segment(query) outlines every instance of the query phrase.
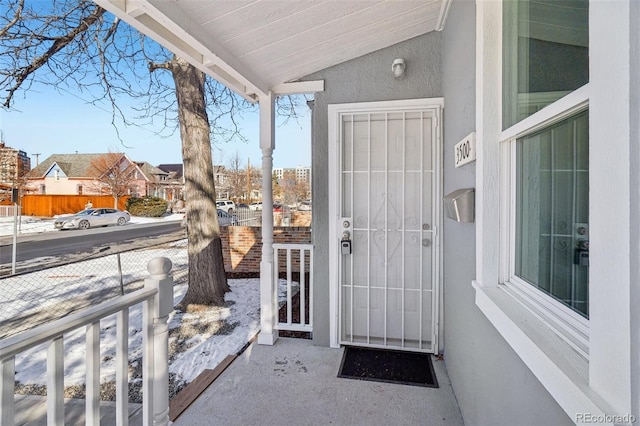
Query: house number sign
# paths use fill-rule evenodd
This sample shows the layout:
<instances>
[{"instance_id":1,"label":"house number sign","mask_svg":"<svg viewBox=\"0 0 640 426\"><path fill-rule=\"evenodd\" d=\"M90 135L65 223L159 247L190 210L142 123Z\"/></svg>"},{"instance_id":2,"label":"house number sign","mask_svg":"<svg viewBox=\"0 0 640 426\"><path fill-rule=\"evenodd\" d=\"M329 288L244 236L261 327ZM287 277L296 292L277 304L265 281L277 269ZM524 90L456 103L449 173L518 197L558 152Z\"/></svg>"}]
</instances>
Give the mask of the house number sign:
<instances>
[{"instance_id":1,"label":"house number sign","mask_svg":"<svg viewBox=\"0 0 640 426\"><path fill-rule=\"evenodd\" d=\"M455 166L456 168L476 160L475 133L474 131L454 146L455 150L454 156L455 158Z\"/></svg>"}]
</instances>

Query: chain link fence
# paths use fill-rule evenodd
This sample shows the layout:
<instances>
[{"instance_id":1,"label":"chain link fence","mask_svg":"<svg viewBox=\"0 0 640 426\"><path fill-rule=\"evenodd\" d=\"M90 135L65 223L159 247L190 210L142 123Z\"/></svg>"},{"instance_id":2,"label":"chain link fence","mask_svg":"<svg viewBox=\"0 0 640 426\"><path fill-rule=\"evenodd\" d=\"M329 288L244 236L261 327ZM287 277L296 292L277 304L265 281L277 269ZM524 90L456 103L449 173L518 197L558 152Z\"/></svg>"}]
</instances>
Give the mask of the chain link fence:
<instances>
[{"instance_id":1,"label":"chain link fence","mask_svg":"<svg viewBox=\"0 0 640 426\"><path fill-rule=\"evenodd\" d=\"M144 284L144 279L148 276L147 263L153 258L162 256L170 259L173 264L172 271L175 283L187 282L188 268L187 240L183 237L170 241L165 240L161 243L111 254L108 246L83 260L76 260L71 263L55 265L11 276L0 278L0 340L39 325L65 316L74 311L141 288Z\"/></svg>"}]
</instances>

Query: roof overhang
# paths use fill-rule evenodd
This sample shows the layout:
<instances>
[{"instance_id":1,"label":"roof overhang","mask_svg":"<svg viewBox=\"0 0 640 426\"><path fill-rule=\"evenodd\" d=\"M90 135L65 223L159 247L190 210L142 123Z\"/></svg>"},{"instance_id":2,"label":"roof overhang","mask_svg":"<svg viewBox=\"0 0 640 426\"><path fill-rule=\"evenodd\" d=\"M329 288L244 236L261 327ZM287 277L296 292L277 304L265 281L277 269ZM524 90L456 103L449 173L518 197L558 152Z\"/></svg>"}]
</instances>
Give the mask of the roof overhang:
<instances>
[{"instance_id":1,"label":"roof overhang","mask_svg":"<svg viewBox=\"0 0 640 426\"><path fill-rule=\"evenodd\" d=\"M248 100L255 101L270 92L277 94L305 93L322 90L322 82L289 84L315 72L420 35L443 28L451 0L309 0L301 1L279 0L205 0L191 1L169 0L93 0L112 13Z\"/></svg>"}]
</instances>

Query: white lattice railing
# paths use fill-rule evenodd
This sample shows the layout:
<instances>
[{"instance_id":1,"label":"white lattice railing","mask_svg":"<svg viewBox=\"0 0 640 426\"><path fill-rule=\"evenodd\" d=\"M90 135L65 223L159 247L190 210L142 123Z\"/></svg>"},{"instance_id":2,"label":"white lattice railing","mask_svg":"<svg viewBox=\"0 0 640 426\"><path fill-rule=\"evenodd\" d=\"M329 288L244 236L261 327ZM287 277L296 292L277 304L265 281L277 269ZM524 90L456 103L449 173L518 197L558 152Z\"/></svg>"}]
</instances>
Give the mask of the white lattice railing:
<instances>
[{"instance_id":1,"label":"white lattice railing","mask_svg":"<svg viewBox=\"0 0 640 426\"><path fill-rule=\"evenodd\" d=\"M313 328L313 274L309 272L313 271L313 245L309 244L273 244L275 262L274 271L275 283L279 282L280 269L281 259L279 255L280 251L286 253L285 265L286 269L286 321L279 321L277 324L277 330L299 331L312 332ZM293 275L294 272L299 272L299 286L294 286ZM294 297L299 297L298 312L294 312ZM277 293L273 300L278 301ZM275 285L275 289L277 292L279 286ZM308 280L306 274L309 273ZM296 287L298 292L296 295Z\"/></svg>"},{"instance_id":2,"label":"white lattice railing","mask_svg":"<svg viewBox=\"0 0 640 426\"><path fill-rule=\"evenodd\" d=\"M86 326L86 425L100 425L100 320L117 313L116 350L116 425L128 425L128 364L129 308L143 302L143 425L167 425L169 421L168 372L168 316L173 308L173 279L170 273L172 265L169 259L161 257L150 260L147 266L150 276L146 279L144 288L21 333L0 341L0 425L5 426L14 425L14 403L15 359L18 354L43 343L47 343L47 425L64 425L64 366L63 339L66 334Z\"/></svg>"}]
</instances>

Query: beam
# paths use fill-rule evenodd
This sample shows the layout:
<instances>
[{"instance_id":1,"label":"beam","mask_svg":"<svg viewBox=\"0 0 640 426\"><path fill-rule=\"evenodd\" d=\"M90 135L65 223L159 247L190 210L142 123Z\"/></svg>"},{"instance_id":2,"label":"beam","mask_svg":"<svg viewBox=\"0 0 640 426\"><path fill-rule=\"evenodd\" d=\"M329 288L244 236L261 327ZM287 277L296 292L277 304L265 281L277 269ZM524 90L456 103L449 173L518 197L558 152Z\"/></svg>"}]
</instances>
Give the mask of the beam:
<instances>
[{"instance_id":1,"label":"beam","mask_svg":"<svg viewBox=\"0 0 640 426\"><path fill-rule=\"evenodd\" d=\"M176 2L142 0L95 0L96 3L165 47L172 52L186 60L206 74L222 83L249 101L254 102L261 96L265 95L268 91L266 83L249 69L242 61L235 57L221 45L206 35L183 14Z\"/></svg>"},{"instance_id":2,"label":"beam","mask_svg":"<svg viewBox=\"0 0 640 426\"><path fill-rule=\"evenodd\" d=\"M317 80L315 81L304 81L284 83L278 85L273 88L272 91L275 95L287 95L309 93L324 92L324 80Z\"/></svg>"}]
</instances>

